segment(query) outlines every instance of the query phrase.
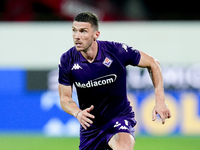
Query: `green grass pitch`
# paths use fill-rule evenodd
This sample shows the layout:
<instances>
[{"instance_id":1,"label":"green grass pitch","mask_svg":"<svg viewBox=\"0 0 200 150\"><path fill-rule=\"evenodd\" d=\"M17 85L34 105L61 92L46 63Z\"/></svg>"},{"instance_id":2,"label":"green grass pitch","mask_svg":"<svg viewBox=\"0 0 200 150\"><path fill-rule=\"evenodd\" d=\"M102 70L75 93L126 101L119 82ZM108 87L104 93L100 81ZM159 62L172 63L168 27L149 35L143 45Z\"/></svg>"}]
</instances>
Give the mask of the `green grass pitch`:
<instances>
[{"instance_id":1,"label":"green grass pitch","mask_svg":"<svg viewBox=\"0 0 200 150\"><path fill-rule=\"evenodd\" d=\"M78 150L79 140L78 138L56 137L33 136L15 136L17 135L9 136L1 136L0 134L0 150ZM200 149L200 137L175 137L171 136L167 137L158 137L140 136L136 137L136 142L134 150L196 150Z\"/></svg>"}]
</instances>

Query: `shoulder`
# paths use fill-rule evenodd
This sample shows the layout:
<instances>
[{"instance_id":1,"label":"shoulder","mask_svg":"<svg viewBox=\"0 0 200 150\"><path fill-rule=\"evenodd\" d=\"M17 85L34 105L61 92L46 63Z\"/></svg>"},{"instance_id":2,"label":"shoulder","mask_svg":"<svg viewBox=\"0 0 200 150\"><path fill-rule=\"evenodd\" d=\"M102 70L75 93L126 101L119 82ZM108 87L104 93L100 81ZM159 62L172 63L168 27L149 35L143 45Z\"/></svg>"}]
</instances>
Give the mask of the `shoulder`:
<instances>
[{"instance_id":1,"label":"shoulder","mask_svg":"<svg viewBox=\"0 0 200 150\"><path fill-rule=\"evenodd\" d=\"M123 43L116 42L112 41L98 41L99 44L101 48L112 53L116 53L117 52L123 48Z\"/></svg>"},{"instance_id":2,"label":"shoulder","mask_svg":"<svg viewBox=\"0 0 200 150\"><path fill-rule=\"evenodd\" d=\"M102 47L113 48L119 45L120 45L120 43L112 41L98 41L98 45L99 43Z\"/></svg>"},{"instance_id":3,"label":"shoulder","mask_svg":"<svg viewBox=\"0 0 200 150\"><path fill-rule=\"evenodd\" d=\"M105 51L106 51L117 58L121 63L126 65L131 64L135 66L137 65L139 60L140 60L140 55L139 51L128 45L127 44L118 42L114 42L102 41L103 44L99 45L103 47L104 47Z\"/></svg>"},{"instance_id":4,"label":"shoulder","mask_svg":"<svg viewBox=\"0 0 200 150\"><path fill-rule=\"evenodd\" d=\"M76 51L75 47L70 48L68 51L67 51L61 55L60 60L59 66L65 70L70 70L70 69L74 63L75 62L76 62L79 55L78 54L77 49Z\"/></svg>"},{"instance_id":5,"label":"shoulder","mask_svg":"<svg viewBox=\"0 0 200 150\"><path fill-rule=\"evenodd\" d=\"M75 54L75 56L77 52L75 48L73 47L61 55L60 62L58 66L59 70L59 83L66 85L72 85L70 77L72 65L73 65L74 59L73 55Z\"/></svg>"},{"instance_id":6,"label":"shoulder","mask_svg":"<svg viewBox=\"0 0 200 150\"><path fill-rule=\"evenodd\" d=\"M127 49L130 48L127 44L113 41L98 41L100 45L100 47L111 53L115 54L119 54L120 55L122 53L127 52Z\"/></svg>"},{"instance_id":7,"label":"shoulder","mask_svg":"<svg viewBox=\"0 0 200 150\"><path fill-rule=\"evenodd\" d=\"M77 52L75 48L75 47L70 48L68 51L67 51L61 55L60 62L63 63L71 62L74 58L75 56L76 58Z\"/></svg>"}]
</instances>

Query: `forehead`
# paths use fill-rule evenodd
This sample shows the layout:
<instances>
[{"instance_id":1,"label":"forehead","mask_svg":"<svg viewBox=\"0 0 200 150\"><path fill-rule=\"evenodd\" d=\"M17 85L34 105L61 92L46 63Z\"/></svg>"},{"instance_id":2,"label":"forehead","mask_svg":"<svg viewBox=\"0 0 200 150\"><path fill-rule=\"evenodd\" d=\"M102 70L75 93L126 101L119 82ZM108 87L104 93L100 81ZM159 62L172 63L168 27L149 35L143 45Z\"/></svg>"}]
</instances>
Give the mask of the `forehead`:
<instances>
[{"instance_id":1,"label":"forehead","mask_svg":"<svg viewBox=\"0 0 200 150\"><path fill-rule=\"evenodd\" d=\"M82 22L74 21L72 25L72 28L81 29L86 28L87 29L92 28L90 23L88 22Z\"/></svg>"}]
</instances>

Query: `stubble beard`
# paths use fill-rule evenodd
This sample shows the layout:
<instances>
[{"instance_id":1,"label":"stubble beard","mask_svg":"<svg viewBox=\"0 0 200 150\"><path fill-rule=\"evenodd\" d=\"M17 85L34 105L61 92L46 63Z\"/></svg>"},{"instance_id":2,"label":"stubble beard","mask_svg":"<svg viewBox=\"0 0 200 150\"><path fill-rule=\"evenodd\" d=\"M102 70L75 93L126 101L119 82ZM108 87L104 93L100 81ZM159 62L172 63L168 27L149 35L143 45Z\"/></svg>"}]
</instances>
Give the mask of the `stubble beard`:
<instances>
[{"instance_id":1,"label":"stubble beard","mask_svg":"<svg viewBox=\"0 0 200 150\"><path fill-rule=\"evenodd\" d=\"M94 41L90 40L92 41L89 43L88 42L86 46L83 45L83 47L79 49L77 46L75 46L77 51L79 51L85 53L89 50L92 45Z\"/></svg>"}]
</instances>

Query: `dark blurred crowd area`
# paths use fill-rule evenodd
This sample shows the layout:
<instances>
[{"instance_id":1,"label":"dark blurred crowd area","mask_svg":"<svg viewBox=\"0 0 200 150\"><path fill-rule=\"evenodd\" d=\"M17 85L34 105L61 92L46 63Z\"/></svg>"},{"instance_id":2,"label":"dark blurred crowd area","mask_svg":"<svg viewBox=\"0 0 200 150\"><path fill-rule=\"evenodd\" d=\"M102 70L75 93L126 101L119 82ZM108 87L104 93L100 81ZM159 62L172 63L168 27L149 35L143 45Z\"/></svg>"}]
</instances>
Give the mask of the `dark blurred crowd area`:
<instances>
[{"instance_id":1,"label":"dark blurred crowd area","mask_svg":"<svg viewBox=\"0 0 200 150\"><path fill-rule=\"evenodd\" d=\"M90 11L96 13L99 17L99 21L117 21L140 20L200 20L200 10L198 1L194 0L187 1L169 0L108 0L0 0L0 20L3 21L71 21L74 17L78 13L86 11Z\"/></svg>"}]
</instances>

